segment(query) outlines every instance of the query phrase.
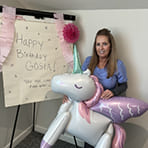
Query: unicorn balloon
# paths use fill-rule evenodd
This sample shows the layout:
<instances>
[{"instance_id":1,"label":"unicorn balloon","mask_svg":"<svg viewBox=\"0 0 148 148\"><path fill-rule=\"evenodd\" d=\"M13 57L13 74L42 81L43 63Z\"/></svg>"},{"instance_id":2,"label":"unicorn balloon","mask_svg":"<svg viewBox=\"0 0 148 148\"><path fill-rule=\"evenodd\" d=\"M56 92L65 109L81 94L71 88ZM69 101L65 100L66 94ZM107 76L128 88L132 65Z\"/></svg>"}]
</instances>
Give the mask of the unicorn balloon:
<instances>
[{"instance_id":1,"label":"unicorn balloon","mask_svg":"<svg viewBox=\"0 0 148 148\"><path fill-rule=\"evenodd\" d=\"M136 117L141 115L148 110L148 104L142 101L138 100L134 98L120 97L113 97L108 100L104 100L100 98L102 91L103 93L103 88L96 77L90 74L89 70L82 72L81 69L77 51L75 46L74 48L74 72L71 74L66 74L54 76L51 82L51 87L54 92L61 93L69 97L69 101L61 105L56 117L51 124L48 130L44 136L42 140L40 148L50 148L57 141L59 137L62 133L66 132L81 139L90 144L96 148L123 148L124 143L126 138L126 134L124 130L118 123L123 122L129 118Z\"/></svg>"}]
</instances>

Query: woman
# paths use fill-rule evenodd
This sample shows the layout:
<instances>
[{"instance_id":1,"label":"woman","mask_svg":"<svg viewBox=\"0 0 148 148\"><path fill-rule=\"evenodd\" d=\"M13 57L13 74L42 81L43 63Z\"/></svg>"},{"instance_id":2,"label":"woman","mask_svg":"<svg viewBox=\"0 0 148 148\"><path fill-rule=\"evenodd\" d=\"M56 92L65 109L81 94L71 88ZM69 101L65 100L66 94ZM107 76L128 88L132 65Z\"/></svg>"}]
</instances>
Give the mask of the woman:
<instances>
[{"instance_id":1,"label":"woman","mask_svg":"<svg viewBox=\"0 0 148 148\"><path fill-rule=\"evenodd\" d=\"M99 81L103 86L104 87L104 91L102 94L101 98L104 99L108 99L114 96L120 96L124 94L127 88L127 78L125 66L121 60L117 59L115 43L114 39L112 35L108 29L102 29L98 31L96 35L93 47L93 55L86 58L82 66L82 70L90 69L91 73L92 74L98 77ZM94 148L86 143L85 143L85 148Z\"/></svg>"},{"instance_id":2,"label":"woman","mask_svg":"<svg viewBox=\"0 0 148 148\"><path fill-rule=\"evenodd\" d=\"M112 35L108 29L102 29L98 31L96 35L93 47L93 52L92 56L87 57L84 62L82 66L82 70L85 71L87 68L90 69L91 73L92 74L98 77L99 81L102 85L104 89L104 91L101 96L102 99L108 99L114 96L120 96L125 95L125 92L127 88L127 80L126 69L122 61L118 59L117 59L115 43L114 39ZM86 143L85 144L84 148L94 148ZM66 95L63 100L63 102L66 102L67 100Z\"/></svg>"}]
</instances>

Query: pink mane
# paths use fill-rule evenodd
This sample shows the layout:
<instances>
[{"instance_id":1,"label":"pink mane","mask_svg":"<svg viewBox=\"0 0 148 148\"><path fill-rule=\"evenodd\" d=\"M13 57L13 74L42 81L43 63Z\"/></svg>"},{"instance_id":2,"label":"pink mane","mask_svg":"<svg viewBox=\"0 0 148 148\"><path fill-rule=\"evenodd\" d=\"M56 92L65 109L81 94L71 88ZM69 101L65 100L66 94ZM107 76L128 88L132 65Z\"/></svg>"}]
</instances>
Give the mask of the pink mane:
<instances>
[{"instance_id":1,"label":"pink mane","mask_svg":"<svg viewBox=\"0 0 148 148\"><path fill-rule=\"evenodd\" d=\"M103 91L104 91L102 86L99 82L97 77L93 75L89 76L94 80L96 87L96 91L94 95L91 99L84 101L80 103L79 104L79 112L82 117L85 118L88 123L90 123L90 112L89 108L97 104Z\"/></svg>"}]
</instances>

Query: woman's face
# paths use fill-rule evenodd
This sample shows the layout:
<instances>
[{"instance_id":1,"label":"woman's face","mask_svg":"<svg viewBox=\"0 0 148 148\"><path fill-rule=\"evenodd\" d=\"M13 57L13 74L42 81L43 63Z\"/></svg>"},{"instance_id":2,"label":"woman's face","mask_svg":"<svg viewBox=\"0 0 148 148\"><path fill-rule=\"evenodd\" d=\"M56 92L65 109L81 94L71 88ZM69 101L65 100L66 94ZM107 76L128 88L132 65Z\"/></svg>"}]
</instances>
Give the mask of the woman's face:
<instances>
[{"instance_id":1,"label":"woman's face","mask_svg":"<svg viewBox=\"0 0 148 148\"><path fill-rule=\"evenodd\" d=\"M96 49L97 53L100 58L107 58L110 51L110 44L108 40L108 37L104 35L99 35L98 37L97 35L96 42Z\"/></svg>"}]
</instances>

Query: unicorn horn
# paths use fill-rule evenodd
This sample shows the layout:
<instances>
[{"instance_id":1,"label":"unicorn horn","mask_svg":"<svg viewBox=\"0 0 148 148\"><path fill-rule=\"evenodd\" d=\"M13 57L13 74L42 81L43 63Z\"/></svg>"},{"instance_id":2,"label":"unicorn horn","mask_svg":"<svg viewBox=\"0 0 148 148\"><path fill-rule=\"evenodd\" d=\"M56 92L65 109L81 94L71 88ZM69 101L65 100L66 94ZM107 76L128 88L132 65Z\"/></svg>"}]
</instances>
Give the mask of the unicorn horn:
<instances>
[{"instance_id":1,"label":"unicorn horn","mask_svg":"<svg viewBox=\"0 0 148 148\"><path fill-rule=\"evenodd\" d=\"M73 69L73 73L83 73L81 69L81 65L79 56L75 43L74 46L73 50L74 60L74 64Z\"/></svg>"}]
</instances>

